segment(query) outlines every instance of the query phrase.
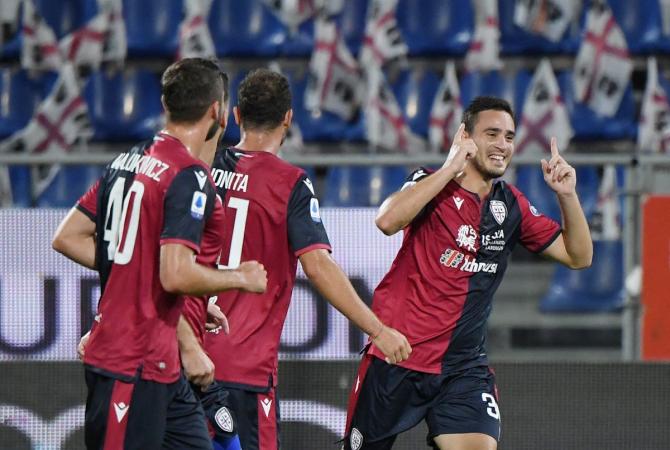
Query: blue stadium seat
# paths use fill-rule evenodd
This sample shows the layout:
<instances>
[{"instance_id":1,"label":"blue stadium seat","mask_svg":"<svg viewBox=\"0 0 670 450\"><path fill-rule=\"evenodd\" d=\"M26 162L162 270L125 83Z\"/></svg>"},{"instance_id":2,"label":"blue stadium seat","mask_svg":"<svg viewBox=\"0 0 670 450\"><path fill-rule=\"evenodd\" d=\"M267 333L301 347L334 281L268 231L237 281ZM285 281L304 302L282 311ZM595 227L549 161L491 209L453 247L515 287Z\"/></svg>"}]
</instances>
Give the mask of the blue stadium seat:
<instances>
[{"instance_id":1,"label":"blue stadium seat","mask_svg":"<svg viewBox=\"0 0 670 450\"><path fill-rule=\"evenodd\" d=\"M33 206L32 195L31 169L29 166L17 165L13 165L8 168L12 192L13 207L21 207L25 208Z\"/></svg>"},{"instance_id":2,"label":"blue stadium seat","mask_svg":"<svg viewBox=\"0 0 670 450\"><path fill-rule=\"evenodd\" d=\"M53 30L57 37L60 38L83 25L93 17L98 11L96 0L61 0L57 1L49 0L33 0L38 11Z\"/></svg>"},{"instance_id":3,"label":"blue stadium seat","mask_svg":"<svg viewBox=\"0 0 670 450\"><path fill-rule=\"evenodd\" d=\"M416 133L427 139L429 125L430 113L434 99L436 93L440 82L440 75L433 71L421 69L416 69L412 70L404 70L392 84L392 89L395 95L399 105L411 129Z\"/></svg>"},{"instance_id":4,"label":"blue stadium seat","mask_svg":"<svg viewBox=\"0 0 670 450\"><path fill-rule=\"evenodd\" d=\"M162 109L160 102L160 86L158 76L153 72L140 69L127 69L116 73L96 72L92 73L85 88L84 94L88 104L90 117L94 130L94 140L136 140L150 138L155 132Z\"/></svg>"},{"instance_id":5,"label":"blue stadium seat","mask_svg":"<svg viewBox=\"0 0 670 450\"><path fill-rule=\"evenodd\" d=\"M514 80L511 76L503 75L498 71L491 71L486 73L478 72L472 72L464 74L460 81L461 97L464 108L477 96L486 95L492 95L504 98L512 102L514 101Z\"/></svg>"},{"instance_id":6,"label":"blue stadium seat","mask_svg":"<svg viewBox=\"0 0 670 450\"><path fill-rule=\"evenodd\" d=\"M75 203L96 181L101 175L104 168L102 166L90 165L75 165L71 166L65 166L61 168L48 187L37 199L36 204L37 207L72 207Z\"/></svg>"},{"instance_id":7,"label":"blue stadium seat","mask_svg":"<svg viewBox=\"0 0 670 450\"><path fill-rule=\"evenodd\" d=\"M609 0L610 5L618 23L624 31L629 49L633 54L646 53L653 53L659 50L666 51L670 51L670 37L663 35L662 22L659 0L639 0L635 2L631 2L626 0Z\"/></svg>"},{"instance_id":8,"label":"blue stadium seat","mask_svg":"<svg viewBox=\"0 0 670 450\"><path fill-rule=\"evenodd\" d=\"M441 0L425 0L418 2L411 0L399 0L397 8L397 17L399 29L407 44L411 55L440 55L445 53L454 54L462 54L466 52L473 34L474 18L474 13L470 2L452 2Z\"/></svg>"},{"instance_id":9,"label":"blue stadium seat","mask_svg":"<svg viewBox=\"0 0 670 450\"><path fill-rule=\"evenodd\" d=\"M571 70L557 74L558 83L565 103L569 113L576 138L587 139L630 139L636 136L637 131L635 103L631 86L627 87L618 110L614 117L609 118L600 116L584 104L576 102L574 98L573 75Z\"/></svg>"},{"instance_id":10,"label":"blue stadium seat","mask_svg":"<svg viewBox=\"0 0 670 450\"><path fill-rule=\"evenodd\" d=\"M0 99L2 99L2 107L0 107L0 139L8 136L26 126L30 120L37 106L46 95L47 91L54 79L54 74L31 77L26 71L7 68L0 68Z\"/></svg>"},{"instance_id":11,"label":"blue stadium seat","mask_svg":"<svg viewBox=\"0 0 670 450\"><path fill-rule=\"evenodd\" d=\"M355 140L363 140L365 135L363 119L363 115L359 114L352 122L348 122L336 115L329 112L323 111L317 115L306 109L304 103L304 94L309 79L307 67L293 70L287 70L286 74L290 81L293 100L292 104L294 113L294 119L300 127L304 141L332 141Z\"/></svg>"},{"instance_id":12,"label":"blue stadium seat","mask_svg":"<svg viewBox=\"0 0 670 450\"><path fill-rule=\"evenodd\" d=\"M182 0L123 0L123 14L125 20L128 44L128 52L130 56L174 56L177 50L178 42L178 29L183 16Z\"/></svg>"},{"instance_id":13,"label":"blue stadium seat","mask_svg":"<svg viewBox=\"0 0 670 450\"><path fill-rule=\"evenodd\" d=\"M328 170L326 181L326 191L324 199L324 206L350 207L355 206L377 206L387 197L401 187L407 177L407 170L403 167L333 167Z\"/></svg>"},{"instance_id":14,"label":"blue stadium seat","mask_svg":"<svg viewBox=\"0 0 670 450\"><path fill-rule=\"evenodd\" d=\"M540 302L540 310L544 312L564 312L609 311L616 310L622 307L624 299L623 278L623 247L621 241L595 241L593 264L590 268L579 271L574 271L560 265L556 269L550 289Z\"/></svg>"},{"instance_id":15,"label":"blue stadium seat","mask_svg":"<svg viewBox=\"0 0 670 450\"><path fill-rule=\"evenodd\" d=\"M501 35L501 52L508 54L521 54L529 52L538 53L576 53L579 47L581 39L582 26L569 26L561 40L557 42L553 42L539 35L528 32L514 24L514 13L516 0L499 0L499 19ZM580 15L579 24L584 23L585 13L585 9Z\"/></svg>"},{"instance_id":16,"label":"blue stadium seat","mask_svg":"<svg viewBox=\"0 0 670 450\"><path fill-rule=\"evenodd\" d=\"M285 40L287 31L276 16L259 0L249 0L241 2L236 0L220 0L212 3L209 19L210 30L219 56L274 56L278 55Z\"/></svg>"}]
</instances>

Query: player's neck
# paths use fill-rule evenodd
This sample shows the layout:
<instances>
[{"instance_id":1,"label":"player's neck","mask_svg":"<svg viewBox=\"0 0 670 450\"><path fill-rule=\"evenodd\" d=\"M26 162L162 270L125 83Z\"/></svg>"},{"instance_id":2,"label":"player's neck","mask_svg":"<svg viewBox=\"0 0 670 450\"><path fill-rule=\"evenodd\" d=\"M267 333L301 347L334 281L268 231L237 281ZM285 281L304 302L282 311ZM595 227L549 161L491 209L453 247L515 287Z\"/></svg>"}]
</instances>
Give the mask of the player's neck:
<instances>
[{"instance_id":1,"label":"player's neck","mask_svg":"<svg viewBox=\"0 0 670 450\"><path fill-rule=\"evenodd\" d=\"M170 136L180 141L186 148L193 157L199 158L202 151L206 130L199 126L195 126L191 124L187 125L172 123L167 123L161 132Z\"/></svg>"},{"instance_id":2,"label":"player's neck","mask_svg":"<svg viewBox=\"0 0 670 450\"><path fill-rule=\"evenodd\" d=\"M475 170L467 170L467 167L463 174L459 177L455 178L455 180L460 186L468 191L478 194L480 198L484 198L490 193L493 183L493 179L484 178L480 173Z\"/></svg>"},{"instance_id":3,"label":"player's neck","mask_svg":"<svg viewBox=\"0 0 670 450\"><path fill-rule=\"evenodd\" d=\"M276 155L278 153L282 143L282 139L283 135L275 130L270 131L248 132L242 132L240 141L235 147L248 151L265 151Z\"/></svg>"}]
</instances>

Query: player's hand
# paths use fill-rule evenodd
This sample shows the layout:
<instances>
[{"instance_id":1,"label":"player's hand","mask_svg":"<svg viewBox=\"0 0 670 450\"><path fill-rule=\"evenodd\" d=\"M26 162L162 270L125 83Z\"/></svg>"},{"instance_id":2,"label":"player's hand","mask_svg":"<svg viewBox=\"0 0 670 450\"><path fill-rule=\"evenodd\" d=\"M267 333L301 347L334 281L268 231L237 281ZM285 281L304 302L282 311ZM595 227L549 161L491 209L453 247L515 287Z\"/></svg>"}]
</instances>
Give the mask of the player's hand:
<instances>
[{"instance_id":1,"label":"player's hand","mask_svg":"<svg viewBox=\"0 0 670 450\"><path fill-rule=\"evenodd\" d=\"M576 191L576 172L574 168L568 164L565 160L559 153L556 138L552 136L551 141L551 158L548 162L544 159L541 160L542 170L545 182L557 194L574 194Z\"/></svg>"},{"instance_id":2,"label":"player's hand","mask_svg":"<svg viewBox=\"0 0 670 450\"><path fill-rule=\"evenodd\" d=\"M461 123L455 135L447 158L443 166L445 168L449 167L455 176L459 176L465 168L468 160L474 158L478 150L478 149L474 141L470 138L464 138L465 124Z\"/></svg>"},{"instance_id":3,"label":"player's hand","mask_svg":"<svg viewBox=\"0 0 670 450\"><path fill-rule=\"evenodd\" d=\"M256 261L245 261L240 264L237 270L238 270L242 278L242 289L248 291L248 292L261 293L265 292L267 284L267 273L263 265Z\"/></svg>"},{"instance_id":4,"label":"player's hand","mask_svg":"<svg viewBox=\"0 0 670 450\"><path fill-rule=\"evenodd\" d=\"M405 336L401 333L394 329L389 327L383 326L382 329L372 341L385 356L386 362L390 364L396 364L408 359L412 351L411 347Z\"/></svg>"},{"instance_id":5,"label":"player's hand","mask_svg":"<svg viewBox=\"0 0 670 450\"><path fill-rule=\"evenodd\" d=\"M207 331L213 331L221 328L225 334L229 334L230 330L229 325L227 318L223 313L217 304L213 302L208 302L207 313L207 321L205 325Z\"/></svg>"},{"instance_id":6,"label":"player's hand","mask_svg":"<svg viewBox=\"0 0 670 450\"><path fill-rule=\"evenodd\" d=\"M77 347L77 353L80 360L83 361L84 356L85 352L85 348L88 342L90 335L90 331L89 331L81 337Z\"/></svg>"},{"instance_id":7,"label":"player's hand","mask_svg":"<svg viewBox=\"0 0 670 450\"><path fill-rule=\"evenodd\" d=\"M208 387L214 380L214 364L200 346L193 346L195 347L181 352L181 358L182 366L184 370L186 378L191 382L200 386L204 389Z\"/></svg>"}]
</instances>

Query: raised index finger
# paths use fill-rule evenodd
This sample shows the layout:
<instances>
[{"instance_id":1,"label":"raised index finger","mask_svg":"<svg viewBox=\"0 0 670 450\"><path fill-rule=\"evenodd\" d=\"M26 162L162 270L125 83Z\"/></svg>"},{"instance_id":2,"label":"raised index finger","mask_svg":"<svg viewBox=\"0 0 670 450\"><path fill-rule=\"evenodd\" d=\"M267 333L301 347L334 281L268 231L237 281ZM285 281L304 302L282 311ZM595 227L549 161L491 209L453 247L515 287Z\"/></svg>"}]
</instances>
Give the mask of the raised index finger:
<instances>
[{"instance_id":1,"label":"raised index finger","mask_svg":"<svg viewBox=\"0 0 670 450\"><path fill-rule=\"evenodd\" d=\"M460 144L462 140L462 136L464 131L465 125L464 123L461 123L457 131L454 136L453 143Z\"/></svg>"},{"instance_id":2,"label":"raised index finger","mask_svg":"<svg viewBox=\"0 0 670 450\"><path fill-rule=\"evenodd\" d=\"M556 137L552 137L551 140L551 153L553 159L553 157L557 157L559 156L559 152L557 144L557 140Z\"/></svg>"}]
</instances>

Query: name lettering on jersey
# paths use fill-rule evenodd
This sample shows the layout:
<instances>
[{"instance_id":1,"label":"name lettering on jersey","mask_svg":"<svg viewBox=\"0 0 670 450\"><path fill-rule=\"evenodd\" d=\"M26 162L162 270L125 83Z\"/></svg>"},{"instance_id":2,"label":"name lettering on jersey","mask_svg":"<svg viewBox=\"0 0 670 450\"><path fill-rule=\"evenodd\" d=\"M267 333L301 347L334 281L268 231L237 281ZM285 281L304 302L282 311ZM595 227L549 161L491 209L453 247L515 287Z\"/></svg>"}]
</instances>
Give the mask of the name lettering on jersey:
<instances>
[{"instance_id":1,"label":"name lettering on jersey","mask_svg":"<svg viewBox=\"0 0 670 450\"><path fill-rule=\"evenodd\" d=\"M116 170L121 170L139 174L143 174L156 181L160 181L160 177L165 171L169 169L169 165L151 156L138 154L122 153L112 162L111 169Z\"/></svg>"},{"instance_id":2,"label":"name lettering on jersey","mask_svg":"<svg viewBox=\"0 0 670 450\"><path fill-rule=\"evenodd\" d=\"M221 169L212 169L212 176L217 187L223 188L229 190L240 191L247 192L249 179L247 174L232 172Z\"/></svg>"},{"instance_id":3,"label":"name lettering on jersey","mask_svg":"<svg viewBox=\"0 0 670 450\"><path fill-rule=\"evenodd\" d=\"M456 241L459 247L463 248L471 252L475 252L478 237L477 233L474 228L470 225L461 225L458 230Z\"/></svg>"},{"instance_id":4,"label":"name lettering on jersey","mask_svg":"<svg viewBox=\"0 0 670 450\"><path fill-rule=\"evenodd\" d=\"M462 205L464 201L463 199L457 196L452 196L453 200L458 210L460 210Z\"/></svg>"},{"instance_id":5,"label":"name lettering on jersey","mask_svg":"<svg viewBox=\"0 0 670 450\"><path fill-rule=\"evenodd\" d=\"M497 273L498 263L478 262L475 258L465 255L457 250L447 248L440 258L440 263L445 266L457 269L462 271L476 273L478 272Z\"/></svg>"},{"instance_id":6,"label":"name lettering on jersey","mask_svg":"<svg viewBox=\"0 0 670 450\"><path fill-rule=\"evenodd\" d=\"M489 203L489 208L494 218L499 225L502 225L506 217L507 213L507 209L505 203L501 201L497 200L491 200Z\"/></svg>"},{"instance_id":7,"label":"name lettering on jersey","mask_svg":"<svg viewBox=\"0 0 670 450\"><path fill-rule=\"evenodd\" d=\"M505 244L504 235L504 231L501 229L492 234L486 235L481 235L481 246L487 250L492 251L503 251Z\"/></svg>"}]
</instances>

